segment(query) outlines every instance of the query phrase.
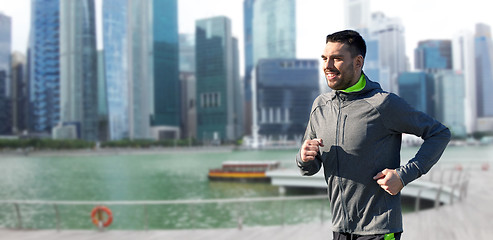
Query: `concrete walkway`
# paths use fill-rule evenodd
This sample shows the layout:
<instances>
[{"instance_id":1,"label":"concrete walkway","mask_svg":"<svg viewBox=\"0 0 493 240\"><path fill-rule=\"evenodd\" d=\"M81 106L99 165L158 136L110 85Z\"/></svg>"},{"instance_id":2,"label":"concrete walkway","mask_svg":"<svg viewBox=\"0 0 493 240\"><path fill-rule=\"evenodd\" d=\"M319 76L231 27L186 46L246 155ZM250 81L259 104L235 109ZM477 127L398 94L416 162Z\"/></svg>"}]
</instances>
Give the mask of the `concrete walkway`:
<instances>
[{"instance_id":1,"label":"concrete walkway","mask_svg":"<svg viewBox=\"0 0 493 240\"><path fill-rule=\"evenodd\" d=\"M434 209L404 215L404 229L403 240L426 239L445 239L450 240L469 239L482 240L493 239L493 226L492 222L493 216L493 171L484 171L476 170L471 172L466 199L460 202ZM261 240L287 240L332 239L332 234L330 228L330 223L321 224L317 223L307 224L266 227L246 227L241 230L235 229L176 230L128 231L115 230L103 232L84 230L63 230L59 232L55 230L43 230L23 231L0 229L0 240L16 240L49 239L55 240L68 239L72 240L93 239L121 240L140 239L168 239L191 240L207 239L222 240L248 240L252 239Z\"/></svg>"}]
</instances>

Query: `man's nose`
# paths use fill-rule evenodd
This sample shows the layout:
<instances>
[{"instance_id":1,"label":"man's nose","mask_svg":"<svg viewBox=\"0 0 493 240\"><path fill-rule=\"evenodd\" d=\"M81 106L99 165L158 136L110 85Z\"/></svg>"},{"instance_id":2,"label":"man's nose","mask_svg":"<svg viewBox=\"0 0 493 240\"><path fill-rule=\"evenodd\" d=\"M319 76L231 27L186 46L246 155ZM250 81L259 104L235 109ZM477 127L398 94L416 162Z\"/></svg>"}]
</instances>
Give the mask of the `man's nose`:
<instances>
[{"instance_id":1,"label":"man's nose","mask_svg":"<svg viewBox=\"0 0 493 240\"><path fill-rule=\"evenodd\" d=\"M333 66L334 63L333 60L327 59L329 60L324 61L324 69L328 69L333 68L334 64Z\"/></svg>"}]
</instances>

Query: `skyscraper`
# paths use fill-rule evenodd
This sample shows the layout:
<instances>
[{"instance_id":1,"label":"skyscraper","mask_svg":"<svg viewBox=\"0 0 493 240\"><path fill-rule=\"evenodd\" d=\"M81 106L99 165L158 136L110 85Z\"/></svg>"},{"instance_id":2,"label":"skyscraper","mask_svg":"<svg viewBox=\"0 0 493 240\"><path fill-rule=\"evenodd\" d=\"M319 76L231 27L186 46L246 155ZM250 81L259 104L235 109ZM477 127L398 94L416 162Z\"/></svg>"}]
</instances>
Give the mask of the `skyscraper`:
<instances>
[{"instance_id":1,"label":"skyscraper","mask_svg":"<svg viewBox=\"0 0 493 240\"><path fill-rule=\"evenodd\" d=\"M452 69L452 42L449 40L428 40L426 41L420 41L415 51L415 68L421 70L425 71L429 73L433 73L442 70L448 70Z\"/></svg>"},{"instance_id":2,"label":"skyscraper","mask_svg":"<svg viewBox=\"0 0 493 240\"><path fill-rule=\"evenodd\" d=\"M484 24L476 24L475 47L476 68L477 92L477 111L478 117L483 118L487 117L489 118L493 117L493 95L490 91L493 87L493 44L491 36L491 27Z\"/></svg>"},{"instance_id":3,"label":"skyscraper","mask_svg":"<svg viewBox=\"0 0 493 240\"><path fill-rule=\"evenodd\" d=\"M430 115L434 115L432 110L433 106L432 99L433 90L433 86L430 77L427 73L423 72L405 72L400 74L398 78L399 94L405 101L417 110L426 113Z\"/></svg>"},{"instance_id":4,"label":"skyscraper","mask_svg":"<svg viewBox=\"0 0 493 240\"><path fill-rule=\"evenodd\" d=\"M473 34L468 31L460 31L454 38L452 43L453 57L453 70L461 72L464 78L465 100L465 125L467 134L470 134L476 131L477 125L477 103L475 68L475 61L474 38Z\"/></svg>"},{"instance_id":5,"label":"skyscraper","mask_svg":"<svg viewBox=\"0 0 493 240\"><path fill-rule=\"evenodd\" d=\"M82 0L78 1L60 1L60 71L61 121L62 125L69 124L77 125L80 135L76 137L86 140L98 141L98 128L97 99L98 94L97 85L97 60L95 18L95 11L94 0Z\"/></svg>"},{"instance_id":6,"label":"skyscraper","mask_svg":"<svg viewBox=\"0 0 493 240\"><path fill-rule=\"evenodd\" d=\"M370 0L344 0L343 5L344 3L344 22L347 29L352 29L357 31L361 33L365 39L367 38L366 34L369 27L368 25L371 19L370 6Z\"/></svg>"},{"instance_id":7,"label":"skyscraper","mask_svg":"<svg viewBox=\"0 0 493 240\"><path fill-rule=\"evenodd\" d=\"M235 107L238 98L235 94L236 82L239 78L235 76L238 60L234 59L236 55L235 44L231 32L231 22L229 18L223 17L213 17L211 18L196 20L196 50L197 112L197 138L207 142L211 141L215 142L227 140L236 140L239 136L236 135L235 117L237 116Z\"/></svg>"},{"instance_id":8,"label":"skyscraper","mask_svg":"<svg viewBox=\"0 0 493 240\"><path fill-rule=\"evenodd\" d=\"M31 134L51 134L52 128L58 124L60 120L60 35L60 2L57 0L32 0L31 9L31 24L27 58L27 71L29 98L29 129Z\"/></svg>"},{"instance_id":9,"label":"skyscraper","mask_svg":"<svg viewBox=\"0 0 493 240\"><path fill-rule=\"evenodd\" d=\"M244 67L245 65L244 74L244 84L245 88L244 93L244 102L245 100L244 109L244 126L245 134L249 135L251 134L252 118L252 114L251 110L252 106L252 90L251 85L252 75L252 71L254 67L253 56L253 18L254 6L255 0L245 0L243 4L244 35Z\"/></svg>"},{"instance_id":10,"label":"skyscraper","mask_svg":"<svg viewBox=\"0 0 493 240\"><path fill-rule=\"evenodd\" d=\"M180 85L178 71L178 41L177 0L103 0L103 15L105 58L105 66L107 86L110 138L114 140L125 138L136 139L149 139L178 138L180 130Z\"/></svg>"},{"instance_id":11,"label":"skyscraper","mask_svg":"<svg viewBox=\"0 0 493 240\"><path fill-rule=\"evenodd\" d=\"M152 36L153 62L154 66L153 70L154 112L152 122L152 126L167 126L178 130L180 126L180 92L179 69L179 61L178 54L179 50L178 39L178 18L177 13L178 11L177 0L153 0L152 11ZM180 137L177 134L176 138Z\"/></svg>"},{"instance_id":12,"label":"skyscraper","mask_svg":"<svg viewBox=\"0 0 493 240\"><path fill-rule=\"evenodd\" d=\"M103 16L102 20L103 28L104 64L106 87L106 92L108 108L108 122L109 140L115 140L129 138L129 75L128 54L128 39L127 35L128 19L128 0L103 0L102 11Z\"/></svg>"},{"instance_id":13,"label":"skyscraper","mask_svg":"<svg viewBox=\"0 0 493 240\"><path fill-rule=\"evenodd\" d=\"M8 16L0 12L0 135L12 133L12 116L11 85L11 79L10 75L11 71L11 18Z\"/></svg>"},{"instance_id":14,"label":"skyscraper","mask_svg":"<svg viewBox=\"0 0 493 240\"><path fill-rule=\"evenodd\" d=\"M245 60L245 76L244 80L245 92L245 134L251 134L252 118L252 77L251 73L260 59L281 58L296 58L296 0L244 0L244 26Z\"/></svg>"},{"instance_id":15,"label":"skyscraper","mask_svg":"<svg viewBox=\"0 0 493 240\"><path fill-rule=\"evenodd\" d=\"M253 64L255 65L259 59L276 58L296 58L296 0L256 0L254 3L253 19L252 23L253 31Z\"/></svg>"},{"instance_id":16,"label":"skyscraper","mask_svg":"<svg viewBox=\"0 0 493 240\"><path fill-rule=\"evenodd\" d=\"M25 72L26 63L26 59L24 55L18 52L14 52L12 55L12 70L11 74L12 78L12 115L13 133L18 135L21 134L28 129L28 122L27 124L28 116L28 88L26 76Z\"/></svg>"},{"instance_id":17,"label":"skyscraper","mask_svg":"<svg viewBox=\"0 0 493 240\"><path fill-rule=\"evenodd\" d=\"M388 18L382 12L372 13L372 20L369 28L370 34L370 39L378 41L379 47L379 51L378 55L379 59L379 68L383 70L380 74L378 82L381 84L384 90L397 93L399 88L397 79L400 73L407 71L407 58L405 54L405 42L404 34L405 30L400 18Z\"/></svg>"},{"instance_id":18,"label":"skyscraper","mask_svg":"<svg viewBox=\"0 0 493 240\"><path fill-rule=\"evenodd\" d=\"M278 59L261 59L258 63L255 73L256 75L254 84L255 88L255 95L254 104L256 112L254 122L254 131L258 129L258 134L270 142L277 141L283 142L288 141L300 142L307 125L312 103L319 93L318 78L319 80L319 60Z\"/></svg>"},{"instance_id":19,"label":"skyscraper","mask_svg":"<svg viewBox=\"0 0 493 240\"><path fill-rule=\"evenodd\" d=\"M128 8L128 44L129 50L128 54L129 78L129 139L146 139L151 138L151 117L154 107L154 103L153 99L154 91L152 86L153 82L152 45L152 25L150 16L152 16L151 0L137 1L139 0L130 0Z\"/></svg>"},{"instance_id":20,"label":"skyscraper","mask_svg":"<svg viewBox=\"0 0 493 240\"><path fill-rule=\"evenodd\" d=\"M463 74L450 70L441 70L433 75L434 87L435 91L434 102L435 117L451 130L453 136L458 137L466 137L465 118L465 87Z\"/></svg>"},{"instance_id":21,"label":"skyscraper","mask_svg":"<svg viewBox=\"0 0 493 240\"><path fill-rule=\"evenodd\" d=\"M179 34L179 58L180 62L179 66L180 72L181 89L182 129L181 133L183 138L196 138L197 126L196 101L196 86L195 63L195 36L192 34Z\"/></svg>"}]
</instances>

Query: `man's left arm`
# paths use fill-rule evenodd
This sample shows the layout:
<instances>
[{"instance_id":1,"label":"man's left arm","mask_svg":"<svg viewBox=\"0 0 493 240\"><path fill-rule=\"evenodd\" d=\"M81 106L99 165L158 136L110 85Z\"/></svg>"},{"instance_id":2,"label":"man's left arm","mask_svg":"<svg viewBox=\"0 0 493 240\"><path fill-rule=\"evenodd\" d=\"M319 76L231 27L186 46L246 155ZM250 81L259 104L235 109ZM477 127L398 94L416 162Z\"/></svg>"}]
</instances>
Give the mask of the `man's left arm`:
<instances>
[{"instance_id":1,"label":"man's left arm","mask_svg":"<svg viewBox=\"0 0 493 240\"><path fill-rule=\"evenodd\" d=\"M381 113L388 116L393 116L384 118L385 123L389 129L398 133L403 133L412 134L422 138L424 141L414 158L409 161L404 165L396 169L386 169L379 173L374 177L384 190L394 195L398 193L404 186L428 172L439 159L443 153L450 139L451 135L450 130L442 124L425 113L415 110L402 99L394 94L390 94Z\"/></svg>"}]
</instances>

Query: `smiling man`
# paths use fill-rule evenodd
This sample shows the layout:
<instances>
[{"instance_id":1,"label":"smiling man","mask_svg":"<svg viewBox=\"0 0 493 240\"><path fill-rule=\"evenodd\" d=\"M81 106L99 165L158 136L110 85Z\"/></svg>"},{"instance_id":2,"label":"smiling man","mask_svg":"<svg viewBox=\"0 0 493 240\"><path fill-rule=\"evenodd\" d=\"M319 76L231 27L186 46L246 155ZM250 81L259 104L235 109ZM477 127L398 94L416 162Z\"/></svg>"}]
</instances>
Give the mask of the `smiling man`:
<instances>
[{"instance_id":1,"label":"smiling man","mask_svg":"<svg viewBox=\"0 0 493 240\"><path fill-rule=\"evenodd\" d=\"M450 130L429 116L410 107L406 102L396 95L383 91L378 83L371 81L362 71L366 50L365 41L356 31L346 30L328 35L322 56L323 68L328 85L333 91L321 95L314 101L301 148L296 157L296 162L303 175L312 175L318 172L323 165L332 214L333 234L334 239L358 239L362 240L379 239L399 239L403 230L400 195L401 189L407 184L428 172L439 159L450 140ZM401 138L403 133L420 136L424 141L415 157L400 167Z\"/></svg>"}]
</instances>

